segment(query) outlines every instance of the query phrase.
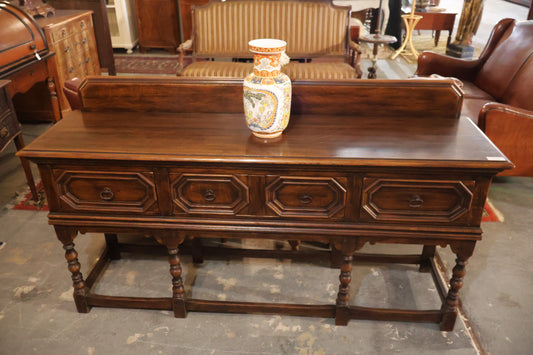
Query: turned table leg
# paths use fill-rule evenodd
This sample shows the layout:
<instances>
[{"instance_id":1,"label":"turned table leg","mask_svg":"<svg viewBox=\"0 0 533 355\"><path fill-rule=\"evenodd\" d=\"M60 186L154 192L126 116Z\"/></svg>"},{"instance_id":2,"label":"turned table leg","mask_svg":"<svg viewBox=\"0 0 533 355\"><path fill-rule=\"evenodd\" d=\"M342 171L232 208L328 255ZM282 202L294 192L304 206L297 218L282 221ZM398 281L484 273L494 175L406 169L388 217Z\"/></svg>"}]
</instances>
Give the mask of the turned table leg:
<instances>
[{"instance_id":1,"label":"turned table leg","mask_svg":"<svg viewBox=\"0 0 533 355\"><path fill-rule=\"evenodd\" d=\"M74 294L73 294L77 310L80 313L87 313L90 311L90 307L88 306L86 297L88 294L88 289L83 278L81 271L81 266L78 260L78 254L74 247L73 240L77 234L76 230L64 227L54 226L56 234L59 240L63 243L63 247L65 251L65 256L68 265L68 269L71 273L71 277L73 282Z\"/></svg>"},{"instance_id":2,"label":"turned table leg","mask_svg":"<svg viewBox=\"0 0 533 355\"><path fill-rule=\"evenodd\" d=\"M351 276L353 256L354 252L362 247L364 243L360 243L356 238L343 238L342 242L336 241L332 244L334 248L341 251L342 255L342 263L340 267L340 273L339 280L340 282L339 289L336 301L336 308L335 325L347 325L350 319L349 300L349 285L351 281Z\"/></svg>"},{"instance_id":3,"label":"turned table leg","mask_svg":"<svg viewBox=\"0 0 533 355\"><path fill-rule=\"evenodd\" d=\"M54 77L50 76L47 80L47 85L51 100L52 108L54 116L55 121L57 122L61 117L61 110L59 104L56 86Z\"/></svg>"},{"instance_id":4,"label":"turned table leg","mask_svg":"<svg viewBox=\"0 0 533 355\"><path fill-rule=\"evenodd\" d=\"M177 318L184 318L187 316L187 312L185 302L185 294L182 277L182 270L180 260L178 256L178 246L184 241L185 237L175 232L168 232L156 237L158 241L166 246L168 250L168 261L170 265L170 273L172 277L172 292L173 294L172 299L174 316Z\"/></svg>"},{"instance_id":5,"label":"turned table leg","mask_svg":"<svg viewBox=\"0 0 533 355\"><path fill-rule=\"evenodd\" d=\"M458 312L459 296L459 291L463 285L463 280L466 273L465 267L469 258L472 256L475 245L475 241L470 242L456 242L450 244L452 251L457 255L455 268L453 268L452 277L450 281L450 288L441 310L442 316L440 327L441 331L452 331L454 327Z\"/></svg>"}]
</instances>

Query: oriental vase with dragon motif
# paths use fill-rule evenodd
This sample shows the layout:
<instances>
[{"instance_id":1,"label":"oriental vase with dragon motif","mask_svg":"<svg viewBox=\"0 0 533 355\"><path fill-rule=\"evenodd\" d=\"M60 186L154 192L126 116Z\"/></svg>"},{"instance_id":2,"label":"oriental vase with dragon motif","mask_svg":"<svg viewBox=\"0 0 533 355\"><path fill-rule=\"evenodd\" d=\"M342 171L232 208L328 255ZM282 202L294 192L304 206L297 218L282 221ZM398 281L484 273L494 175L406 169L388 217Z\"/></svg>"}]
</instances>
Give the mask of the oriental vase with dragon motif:
<instances>
[{"instance_id":1,"label":"oriental vase with dragon motif","mask_svg":"<svg viewBox=\"0 0 533 355\"><path fill-rule=\"evenodd\" d=\"M288 125L291 105L291 82L288 76L281 72L281 65L280 61L286 48L286 42L278 39L257 39L249 42L250 51L254 54L254 70L244 80L243 88L244 92L243 98L246 121L253 134L260 138L274 138L280 136L282 132Z\"/></svg>"}]
</instances>

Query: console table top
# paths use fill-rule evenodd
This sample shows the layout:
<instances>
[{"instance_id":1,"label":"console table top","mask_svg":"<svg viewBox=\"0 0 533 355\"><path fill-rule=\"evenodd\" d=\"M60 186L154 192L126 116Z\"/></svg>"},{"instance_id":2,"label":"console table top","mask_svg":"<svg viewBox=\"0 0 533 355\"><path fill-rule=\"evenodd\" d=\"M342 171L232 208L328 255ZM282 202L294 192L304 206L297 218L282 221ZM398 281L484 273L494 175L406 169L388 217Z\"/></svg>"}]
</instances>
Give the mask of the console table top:
<instances>
[{"instance_id":1,"label":"console table top","mask_svg":"<svg viewBox=\"0 0 533 355\"><path fill-rule=\"evenodd\" d=\"M498 170L512 168L512 164L484 135L470 119L462 117L458 119L402 117L369 117L322 115L291 115L289 126L278 141L266 141L255 138L247 127L242 114L169 113L137 112L89 112L73 111L26 147L19 155L30 158L88 159L216 163L310 164L348 166L386 166L425 167L440 166L469 168L492 169Z\"/></svg>"}]
</instances>

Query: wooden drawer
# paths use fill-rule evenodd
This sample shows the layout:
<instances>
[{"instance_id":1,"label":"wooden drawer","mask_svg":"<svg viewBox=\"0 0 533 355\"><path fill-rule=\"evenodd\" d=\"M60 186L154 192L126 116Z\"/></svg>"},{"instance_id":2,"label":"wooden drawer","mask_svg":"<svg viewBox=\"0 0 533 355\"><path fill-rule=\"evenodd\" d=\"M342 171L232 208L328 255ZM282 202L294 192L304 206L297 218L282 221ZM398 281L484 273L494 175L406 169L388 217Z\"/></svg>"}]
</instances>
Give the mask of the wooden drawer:
<instances>
[{"instance_id":1,"label":"wooden drawer","mask_svg":"<svg viewBox=\"0 0 533 355\"><path fill-rule=\"evenodd\" d=\"M268 176L266 190L266 204L269 209L277 215L285 217L298 217L343 218L345 211L347 178L343 177L305 177L283 176Z\"/></svg>"},{"instance_id":2,"label":"wooden drawer","mask_svg":"<svg viewBox=\"0 0 533 355\"><path fill-rule=\"evenodd\" d=\"M152 172L92 171L85 171L65 170L63 171L55 171L57 186L61 203L61 209L66 210L101 212L159 214L156 190Z\"/></svg>"},{"instance_id":3,"label":"wooden drawer","mask_svg":"<svg viewBox=\"0 0 533 355\"><path fill-rule=\"evenodd\" d=\"M193 173L189 174L170 174L171 184L171 192L172 196L174 213L201 214L213 214L236 215L249 205L250 201L250 193L248 185L248 179L246 175L201 174Z\"/></svg>"},{"instance_id":4,"label":"wooden drawer","mask_svg":"<svg viewBox=\"0 0 533 355\"><path fill-rule=\"evenodd\" d=\"M415 222L458 222L466 218L471 207L474 185L474 181L439 180L413 179L406 180L402 179L371 177L364 177L363 182L361 221L384 221Z\"/></svg>"},{"instance_id":5,"label":"wooden drawer","mask_svg":"<svg viewBox=\"0 0 533 355\"><path fill-rule=\"evenodd\" d=\"M76 33L92 28L92 21L90 16L85 16L76 21L66 22L53 28L53 29L50 33L51 42L54 43L68 38Z\"/></svg>"}]
</instances>

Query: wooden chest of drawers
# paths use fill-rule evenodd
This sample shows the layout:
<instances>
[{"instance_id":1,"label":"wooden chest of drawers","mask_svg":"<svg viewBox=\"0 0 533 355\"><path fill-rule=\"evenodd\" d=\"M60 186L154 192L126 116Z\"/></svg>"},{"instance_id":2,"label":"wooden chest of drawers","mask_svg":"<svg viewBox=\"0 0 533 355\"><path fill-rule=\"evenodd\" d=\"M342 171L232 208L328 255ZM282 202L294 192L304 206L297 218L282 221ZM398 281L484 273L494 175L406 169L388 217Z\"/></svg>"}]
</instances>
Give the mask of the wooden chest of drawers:
<instances>
[{"instance_id":1,"label":"wooden chest of drawers","mask_svg":"<svg viewBox=\"0 0 533 355\"><path fill-rule=\"evenodd\" d=\"M100 67L92 20L91 11L81 10L56 10L55 16L36 20L43 30L51 51L55 52L54 60L57 71L56 88L59 103L62 113L70 111L70 106L63 92L63 87L66 80L76 77L81 78L91 75L100 75ZM42 100L44 89L42 85L33 88L26 94L17 96L13 99L19 119L26 121L35 120L37 116L40 120L49 118L46 113L48 104Z\"/></svg>"},{"instance_id":2,"label":"wooden chest of drawers","mask_svg":"<svg viewBox=\"0 0 533 355\"><path fill-rule=\"evenodd\" d=\"M93 11L63 10L57 10L54 17L40 19L38 22L42 27L51 49L56 52L56 65L58 73L58 94L62 110L67 111L69 107L68 102L63 94L62 89L65 81L74 77L83 78L89 75L100 75L100 67L92 19L91 15Z\"/></svg>"}]
</instances>

